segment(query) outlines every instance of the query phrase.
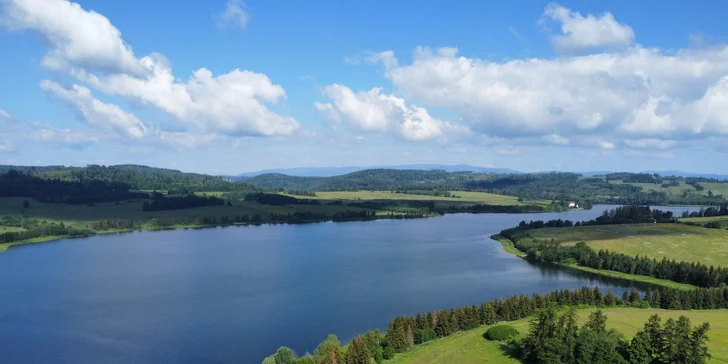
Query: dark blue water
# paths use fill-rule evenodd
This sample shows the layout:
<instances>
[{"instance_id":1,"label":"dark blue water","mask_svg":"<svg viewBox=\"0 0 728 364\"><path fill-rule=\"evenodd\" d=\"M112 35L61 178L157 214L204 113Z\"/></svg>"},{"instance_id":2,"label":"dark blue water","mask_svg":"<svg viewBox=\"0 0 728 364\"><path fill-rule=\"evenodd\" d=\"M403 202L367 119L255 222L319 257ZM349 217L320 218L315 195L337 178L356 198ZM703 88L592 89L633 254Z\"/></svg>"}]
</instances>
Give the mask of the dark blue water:
<instances>
[{"instance_id":1,"label":"dark blue water","mask_svg":"<svg viewBox=\"0 0 728 364\"><path fill-rule=\"evenodd\" d=\"M344 342L369 329L385 329L389 320L397 315L464 305L521 293L543 292L591 285L620 292L631 284L581 273L534 265L504 252L500 245L487 237L522 220L563 218L576 221L594 218L605 208L597 205L593 210L543 214L461 214L429 219L288 225L131 233L17 247L0 255L0 361L7 363L257 363L284 344L301 354L311 350L331 332Z\"/></svg>"}]
</instances>

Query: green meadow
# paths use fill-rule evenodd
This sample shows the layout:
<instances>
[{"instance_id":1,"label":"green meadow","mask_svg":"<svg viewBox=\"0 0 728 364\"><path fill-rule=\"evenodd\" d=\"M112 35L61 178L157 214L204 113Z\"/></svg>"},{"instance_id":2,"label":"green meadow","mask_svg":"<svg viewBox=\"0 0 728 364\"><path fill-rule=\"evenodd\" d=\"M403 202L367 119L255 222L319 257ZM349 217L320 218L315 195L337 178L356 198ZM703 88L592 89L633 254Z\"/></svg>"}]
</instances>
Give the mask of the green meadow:
<instances>
[{"instance_id":1,"label":"green meadow","mask_svg":"<svg viewBox=\"0 0 728 364\"><path fill-rule=\"evenodd\" d=\"M584 240L589 246L597 250L604 249L636 256L647 256L659 259L665 258L693 262L699 262L709 265L728 266L728 230L711 229L683 224L628 224L620 225L583 226L570 228L545 228L526 232L535 239L552 239L565 244L574 244Z\"/></svg>"}]
</instances>

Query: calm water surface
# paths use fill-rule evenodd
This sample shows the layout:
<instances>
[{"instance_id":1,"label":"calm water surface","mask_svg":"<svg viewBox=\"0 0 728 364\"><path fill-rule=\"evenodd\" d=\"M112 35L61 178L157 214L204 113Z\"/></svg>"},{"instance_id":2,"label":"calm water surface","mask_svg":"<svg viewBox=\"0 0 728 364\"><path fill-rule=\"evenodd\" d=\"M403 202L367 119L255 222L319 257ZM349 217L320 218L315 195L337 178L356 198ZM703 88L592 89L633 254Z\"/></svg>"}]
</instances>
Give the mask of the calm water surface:
<instances>
[{"instance_id":1,"label":"calm water surface","mask_svg":"<svg viewBox=\"0 0 728 364\"><path fill-rule=\"evenodd\" d=\"M429 219L287 225L130 233L18 247L0 255L0 346L4 363L258 363L283 344L302 354L311 350L330 333L336 333L344 344L356 335L373 328L385 329L389 320L397 315L470 304L514 294L540 292L591 285L621 293L631 283L530 264L503 251L500 245L487 237L524 220L563 218L578 221L597 217L606 206L595 206L593 210L542 214L461 214ZM671 208L678 213L686 208Z\"/></svg>"}]
</instances>

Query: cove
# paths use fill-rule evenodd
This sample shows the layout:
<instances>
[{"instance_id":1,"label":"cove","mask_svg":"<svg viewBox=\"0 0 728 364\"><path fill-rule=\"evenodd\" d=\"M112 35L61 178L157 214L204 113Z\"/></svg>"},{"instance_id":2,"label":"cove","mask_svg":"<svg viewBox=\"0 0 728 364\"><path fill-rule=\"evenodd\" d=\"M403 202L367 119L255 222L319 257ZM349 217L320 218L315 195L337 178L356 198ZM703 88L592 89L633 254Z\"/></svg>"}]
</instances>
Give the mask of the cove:
<instances>
[{"instance_id":1,"label":"cove","mask_svg":"<svg viewBox=\"0 0 728 364\"><path fill-rule=\"evenodd\" d=\"M257 363L284 344L301 354L311 350L330 333L336 333L344 344L356 335L377 327L384 331L389 320L398 315L465 305L516 294L595 286L620 294L633 283L567 270L531 264L503 251L501 245L487 237L524 220L547 220L557 218L579 221L597 217L607 206L594 206L593 210L535 214L455 214L437 218L292 225L272 225L134 233L102 236L15 247L0 255L0 340L3 350L3 363ZM681 213L686 207L656 207Z\"/></svg>"}]
</instances>

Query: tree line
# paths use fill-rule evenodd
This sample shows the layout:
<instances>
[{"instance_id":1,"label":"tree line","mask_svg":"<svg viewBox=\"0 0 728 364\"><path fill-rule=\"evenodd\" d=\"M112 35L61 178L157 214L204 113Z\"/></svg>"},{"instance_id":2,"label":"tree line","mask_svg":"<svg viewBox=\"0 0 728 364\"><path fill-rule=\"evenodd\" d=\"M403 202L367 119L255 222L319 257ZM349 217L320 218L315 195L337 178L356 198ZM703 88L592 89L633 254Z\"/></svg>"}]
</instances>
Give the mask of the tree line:
<instances>
[{"instance_id":1,"label":"tree line","mask_svg":"<svg viewBox=\"0 0 728 364\"><path fill-rule=\"evenodd\" d=\"M585 325L580 328L577 326L578 316L575 309L571 308L561 312L555 306L538 311L535 319L531 322L529 334L524 339L512 338L508 344L512 349L511 354L529 363L578 364L604 363L617 364L667 364L671 363L694 364L704 364L710 357L707 346L709 323L704 323L694 328L687 316L682 316L677 320L669 318L663 326L661 317L656 314L651 316L640 331L629 341L624 340L619 332L613 329L606 330L607 318L601 309L591 313Z\"/></svg>"},{"instance_id":2,"label":"tree line","mask_svg":"<svg viewBox=\"0 0 728 364\"><path fill-rule=\"evenodd\" d=\"M728 269L720 267L708 266L701 263L677 261L664 258L660 260L643 256L635 256L603 250L595 251L584 242L580 242L573 246L564 246L553 240L535 240L528 236L520 236L514 239L510 237L517 249L526 253L529 260L552 263L575 264L581 266L618 272L646 276L703 287L714 287L728 283ZM505 231L506 234L513 235Z\"/></svg>"},{"instance_id":3,"label":"tree line","mask_svg":"<svg viewBox=\"0 0 728 364\"><path fill-rule=\"evenodd\" d=\"M160 193L156 192L151 195L152 202L145 201L141 209L146 212L151 211L159 211L181 209L208 206L221 206L225 204L225 200L215 197L203 197L192 194L180 197L166 197Z\"/></svg>"},{"instance_id":4,"label":"tree line","mask_svg":"<svg viewBox=\"0 0 728 364\"><path fill-rule=\"evenodd\" d=\"M79 181L66 181L58 179L44 179L13 170L0 174L0 197L25 197L48 203L58 203L81 204L118 201L126 199L147 198L148 194L142 193L130 192L131 185L120 182L109 182L97 180Z\"/></svg>"},{"instance_id":5,"label":"tree line","mask_svg":"<svg viewBox=\"0 0 728 364\"><path fill-rule=\"evenodd\" d=\"M74 237L81 236L89 236L94 234L93 231L86 229L80 229L64 226L66 225L62 222L58 224L54 223L39 224L35 226L31 227L24 231L0 233L0 243L7 243L50 236L70 236Z\"/></svg>"},{"instance_id":6,"label":"tree line","mask_svg":"<svg viewBox=\"0 0 728 364\"><path fill-rule=\"evenodd\" d=\"M648 292L643 296L634 288L626 292L620 297L609 290L605 295L599 288L584 287L573 290L556 290L549 293L526 295L515 295L502 299L491 300L468 306L430 311L413 315L396 317L389 322L387 330L383 335L376 331L370 331L353 339L349 346L349 351L357 341L355 355L343 350L335 336L331 335L315 349L313 355L307 355L297 359L295 355L289 348L283 347L275 354L267 358L263 363L282 363L277 359L282 357L291 358L284 363L368 363L372 360L378 363L393 357L395 353L399 353L407 351L416 345L484 325L491 325L504 321L513 321L529 317L544 311L548 312L554 307L611 307L622 306L640 308L661 308L670 310L711 309L728 308L728 286L724 285L716 288L700 288L692 290L680 290L663 287ZM678 342L666 333L665 336L654 335L655 341L672 347ZM658 346L644 347L651 354L663 359L675 357L662 355ZM630 361L630 363L663 363L663 361ZM673 332L674 324L665 325ZM706 354L693 356L705 358L707 352L702 351ZM695 337L703 337L698 331Z\"/></svg>"}]
</instances>

